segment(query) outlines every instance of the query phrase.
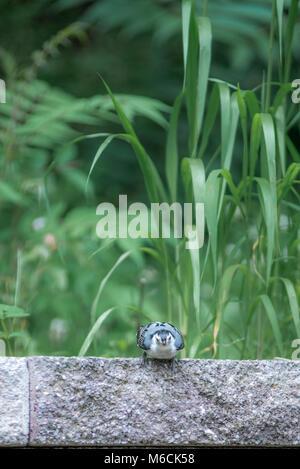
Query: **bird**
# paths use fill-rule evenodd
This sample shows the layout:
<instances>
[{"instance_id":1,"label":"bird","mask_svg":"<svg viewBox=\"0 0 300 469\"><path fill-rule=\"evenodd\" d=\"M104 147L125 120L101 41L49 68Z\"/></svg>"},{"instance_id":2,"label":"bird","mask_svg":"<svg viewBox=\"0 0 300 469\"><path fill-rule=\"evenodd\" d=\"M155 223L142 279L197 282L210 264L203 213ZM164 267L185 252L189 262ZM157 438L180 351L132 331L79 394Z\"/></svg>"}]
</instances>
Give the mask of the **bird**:
<instances>
[{"instance_id":1,"label":"bird","mask_svg":"<svg viewBox=\"0 0 300 469\"><path fill-rule=\"evenodd\" d=\"M180 331L176 327L169 323L165 322L152 322L145 326L138 326L136 334L138 347L144 350L142 358L142 361L145 366L147 355L153 359L171 360L172 371L174 368L174 360L177 353L184 348L184 340Z\"/></svg>"}]
</instances>

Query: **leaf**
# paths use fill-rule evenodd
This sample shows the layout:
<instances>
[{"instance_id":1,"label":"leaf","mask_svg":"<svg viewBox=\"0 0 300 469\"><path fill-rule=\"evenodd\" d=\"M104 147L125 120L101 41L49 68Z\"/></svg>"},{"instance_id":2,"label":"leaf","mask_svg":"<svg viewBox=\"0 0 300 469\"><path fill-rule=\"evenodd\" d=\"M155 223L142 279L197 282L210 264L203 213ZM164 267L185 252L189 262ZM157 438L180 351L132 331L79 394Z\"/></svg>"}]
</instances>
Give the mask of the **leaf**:
<instances>
[{"instance_id":1,"label":"leaf","mask_svg":"<svg viewBox=\"0 0 300 469\"><path fill-rule=\"evenodd\" d=\"M90 168L86 182L85 189L86 192L87 190L87 189L90 177L97 162L101 156L103 152L106 148L111 142L114 138L120 137L120 134L110 134L112 135L108 135L105 139L100 145L93 159L93 161Z\"/></svg>"},{"instance_id":2,"label":"leaf","mask_svg":"<svg viewBox=\"0 0 300 469\"><path fill-rule=\"evenodd\" d=\"M276 226L277 220L276 211L274 211L274 202L273 194L270 183L266 179L262 178L255 178L259 186L259 197L261 206L266 228L267 236L267 245L266 268L266 284L268 285L270 277L274 251Z\"/></svg>"},{"instance_id":3,"label":"leaf","mask_svg":"<svg viewBox=\"0 0 300 469\"><path fill-rule=\"evenodd\" d=\"M198 27L199 45L199 62L198 69L197 98L198 102L197 117L197 135L196 144L198 141L198 137L201 131L204 111L206 100L206 96L210 69L211 57L211 46L212 40L211 23L209 17L199 17L197 20Z\"/></svg>"},{"instance_id":4,"label":"leaf","mask_svg":"<svg viewBox=\"0 0 300 469\"><path fill-rule=\"evenodd\" d=\"M250 178L251 180L254 176L255 170L258 157L258 151L260 146L262 129L261 127L261 123L260 114L255 114L252 120L251 130L250 135Z\"/></svg>"},{"instance_id":5,"label":"leaf","mask_svg":"<svg viewBox=\"0 0 300 469\"><path fill-rule=\"evenodd\" d=\"M234 144L236 139L236 135L239 113L239 109L237 96L237 92L234 92L230 97L228 85L226 84L219 84L221 107L221 158L222 168L230 170L233 154ZM222 182L220 198L218 218L222 207L226 188L226 183L224 179Z\"/></svg>"},{"instance_id":6,"label":"leaf","mask_svg":"<svg viewBox=\"0 0 300 469\"><path fill-rule=\"evenodd\" d=\"M176 201L177 193L177 184L178 162L177 134L178 121L182 100L184 93L183 89L177 98L176 98L171 115L169 128L167 136L166 153L166 166L165 168L168 185L171 198L172 201Z\"/></svg>"},{"instance_id":7,"label":"leaf","mask_svg":"<svg viewBox=\"0 0 300 469\"><path fill-rule=\"evenodd\" d=\"M283 282L288 298L293 319L297 337L300 337L300 321L299 304L298 304L296 292L293 284L290 279L281 277L278 277L278 280L280 280Z\"/></svg>"},{"instance_id":8,"label":"leaf","mask_svg":"<svg viewBox=\"0 0 300 469\"><path fill-rule=\"evenodd\" d=\"M126 140L130 142L135 152L142 171L149 199L151 203L156 203L159 201L158 196L158 190L166 201L167 199L164 188L159 175L151 159L141 144L132 126L118 102L105 81L100 77L115 107L116 111L127 134L123 134L122 137Z\"/></svg>"},{"instance_id":9,"label":"leaf","mask_svg":"<svg viewBox=\"0 0 300 469\"><path fill-rule=\"evenodd\" d=\"M90 314L92 324L95 320L97 307L99 302L100 297L105 286L107 282L113 273L116 269L133 251L132 250L126 252L121 255L107 274L102 280L100 283L96 296L93 302Z\"/></svg>"},{"instance_id":10,"label":"leaf","mask_svg":"<svg viewBox=\"0 0 300 469\"><path fill-rule=\"evenodd\" d=\"M282 83L274 98L272 106L272 109L275 114L279 106L284 106L285 104L285 99L288 93L289 94L292 90L292 88L291 83L284 83L283 85Z\"/></svg>"},{"instance_id":11,"label":"leaf","mask_svg":"<svg viewBox=\"0 0 300 469\"><path fill-rule=\"evenodd\" d=\"M266 164L268 171L268 178L271 184L272 189L276 194L275 184L276 186L276 144L275 131L273 121L271 115L263 112L260 116L262 127L263 133L266 152Z\"/></svg>"},{"instance_id":12,"label":"leaf","mask_svg":"<svg viewBox=\"0 0 300 469\"><path fill-rule=\"evenodd\" d=\"M268 219L272 218L272 230L270 227L268 232L272 234L272 239L269 240L268 245L269 253L267 278L269 278L269 273L271 259L270 258L274 245L273 235L277 237L277 200L276 177L276 140L273 120L270 114L266 113L259 114L255 114L252 124L250 139L250 191L251 193L252 182L260 148L262 149L261 170L262 178L257 178L257 180L269 181L268 186L265 182L259 183L260 187L263 192L262 207L268 206L269 213L264 212Z\"/></svg>"},{"instance_id":13,"label":"leaf","mask_svg":"<svg viewBox=\"0 0 300 469\"><path fill-rule=\"evenodd\" d=\"M226 302L228 301L229 293L233 277L237 270L240 269L244 273L246 273L246 266L241 264L236 264L238 265L233 265L228 267L225 271L222 277L217 307L217 312L213 332L213 348L214 352L213 357L215 357L217 352L217 344L216 340L220 329L222 316L225 308Z\"/></svg>"},{"instance_id":14,"label":"leaf","mask_svg":"<svg viewBox=\"0 0 300 469\"><path fill-rule=\"evenodd\" d=\"M189 126L189 151L192 156L193 150L196 146L197 142L197 107L198 103L197 92L198 59L198 49L199 45L198 30L197 24L193 8L192 8L189 20L188 39L188 45L186 63L185 83L186 91L186 100L187 114Z\"/></svg>"},{"instance_id":15,"label":"leaf","mask_svg":"<svg viewBox=\"0 0 300 469\"><path fill-rule=\"evenodd\" d=\"M183 0L182 3L182 33L183 51L184 73L184 85L186 80L187 58L188 54L189 36L189 28L193 2L192 0Z\"/></svg>"},{"instance_id":16,"label":"leaf","mask_svg":"<svg viewBox=\"0 0 300 469\"><path fill-rule=\"evenodd\" d=\"M284 177L286 172L286 154L285 137L286 129L285 116L284 107L285 106L281 105L277 108L275 115L276 133L278 145L278 149L280 165L281 169L282 176Z\"/></svg>"},{"instance_id":17,"label":"leaf","mask_svg":"<svg viewBox=\"0 0 300 469\"><path fill-rule=\"evenodd\" d=\"M285 40L284 42L285 46L284 57L285 55L284 74L284 82L289 82L290 69L291 65L292 51L292 43L294 36L295 26L298 19L299 0L291 0L291 3L289 9L288 19L286 27Z\"/></svg>"},{"instance_id":18,"label":"leaf","mask_svg":"<svg viewBox=\"0 0 300 469\"><path fill-rule=\"evenodd\" d=\"M254 92L249 90L245 91L245 98L250 114L251 118L253 119L255 115L260 113L260 106L256 96Z\"/></svg>"},{"instance_id":19,"label":"leaf","mask_svg":"<svg viewBox=\"0 0 300 469\"><path fill-rule=\"evenodd\" d=\"M117 100L111 91L108 85L100 75L100 78L106 89L106 90L110 97L114 105L116 111L124 128L127 133L131 135L137 139L136 133L135 132L131 124L122 108L119 104Z\"/></svg>"},{"instance_id":20,"label":"leaf","mask_svg":"<svg viewBox=\"0 0 300 469\"><path fill-rule=\"evenodd\" d=\"M186 191L188 193L191 184L193 193L195 203L204 203L205 197L205 172L204 165L202 160L189 158L183 158L182 162L181 167L182 176Z\"/></svg>"},{"instance_id":21,"label":"leaf","mask_svg":"<svg viewBox=\"0 0 300 469\"><path fill-rule=\"evenodd\" d=\"M209 246L211 250L212 255L214 278L214 285L216 282L217 270L218 230L218 217L219 201L221 189L222 182L219 176L222 170L213 170L209 175L206 181L205 196L205 216L207 224L208 233L209 237Z\"/></svg>"},{"instance_id":22,"label":"leaf","mask_svg":"<svg viewBox=\"0 0 300 469\"><path fill-rule=\"evenodd\" d=\"M290 154L294 161L300 163L300 155L297 149L288 135L285 135L285 142L288 150Z\"/></svg>"},{"instance_id":23,"label":"leaf","mask_svg":"<svg viewBox=\"0 0 300 469\"><path fill-rule=\"evenodd\" d=\"M101 314L95 322L87 336L82 345L80 350L78 354L78 356L84 356L88 350L96 334L99 330L101 326L105 319L109 316L111 312L117 308L118 307L112 307Z\"/></svg>"},{"instance_id":24,"label":"leaf","mask_svg":"<svg viewBox=\"0 0 300 469\"><path fill-rule=\"evenodd\" d=\"M193 199L195 204L204 203L205 201L205 172L204 165L201 159L187 158L182 159L182 176L187 194L191 184L193 191ZM193 276L193 297L197 321L199 319L200 307L201 264L200 261L200 249L189 249L189 252L191 260Z\"/></svg>"},{"instance_id":25,"label":"leaf","mask_svg":"<svg viewBox=\"0 0 300 469\"><path fill-rule=\"evenodd\" d=\"M0 304L0 319L15 318L21 318L29 316L29 313L26 313L22 308L15 306L3 304Z\"/></svg>"},{"instance_id":26,"label":"leaf","mask_svg":"<svg viewBox=\"0 0 300 469\"><path fill-rule=\"evenodd\" d=\"M204 112L210 67L211 57L211 41L212 37L211 30L211 24L208 17L195 17L192 9L190 17L189 27L187 63L186 68L185 82L186 86L187 108L187 112L188 116L190 133L189 138L189 152L192 157L196 156L198 141L201 129Z\"/></svg>"},{"instance_id":27,"label":"leaf","mask_svg":"<svg viewBox=\"0 0 300 469\"><path fill-rule=\"evenodd\" d=\"M230 91L228 85L224 83L221 83L218 85L219 89L220 102L221 110L221 153L222 167L225 167L224 164L226 156L228 144L228 141L230 133L231 116L230 99Z\"/></svg>"},{"instance_id":28,"label":"leaf","mask_svg":"<svg viewBox=\"0 0 300 469\"><path fill-rule=\"evenodd\" d=\"M14 338L27 338L28 336L27 332L23 331L17 331L10 333L8 336L9 339Z\"/></svg>"},{"instance_id":29,"label":"leaf","mask_svg":"<svg viewBox=\"0 0 300 469\"><path fill-rule=\"evenodd\" d=\"M282 32L283 14L284 4L284 0L276 0L276 9L278 28L278 34L279 54L279 64L281 68L282 62L282 36L283 36Z\"/></svg>"},{"instance_id":30,"label":"leaf","mask_svg":"<svg viewBox=\"0 0 300 469\"><path fill-rule=\"evenodd\" d=\"M224 131L228 132L227 136L222 137L222 145L225 144L225 147L221 149L221 156L223 168L230 170L233 154L233 152L236 136L237 127L239 115L239 109L237 97L237 92L233 92L230 99L230 125L228 129L227 126L224 126ZM227 119L227 110L223 118ZM221 107L222 109L222 102Z\"/></svg>"},{"instance_id":31,"label":"leaf","mask_svg":"<svg viewBox=\"0 0 300 469\"><path fill-rule=\"evenodd\" d=\"M247 112L247 108L243 93L241 91L239 87L238 88L237 95L237 99L239 108L240 120L242 129L243 141L243 162L242 171L243 179L245 180L248 174L249 168L248 169L249 164L248 145L248 125Z\"/></svg>"},{"instance_id":32,"label":"leaf","mask_svg":"<svg viewBox=\"0 0 300 469\"><path fill-rule=\"evenodd\" d=\"M236 204L240 209L243 216L245 216L243 207L240 201L240 195L239 190L235 185L232 179L231 173L227 170L225 169L221 171L221 175L223 176L226 181L233 196L234 200Z\"/></svg>"},{"instance_id":33,"label":"leaf","mask_svg":"<svg viewBox=\"0 0 300 469\"><path fill-rule=\"evenodd\" d=\"M278 186L277 190L278 196L277 195L278 201L279 204L284 198L288 192L292 187L293 189L293 185L295 182L297 177L300 170L300 163L297 163L293 162L288 168L286 172L285 176L281 182Z\"/></svg>"},{"instance_id":34,"label":"leaf","mask_svg":"<svg viewBox=\"0 0 300 469\"><path fill-rule=\"evenodd\" d=\"M267 295L263 294L258 298L262 301L273 331L274 335L280 354L283 355L283 347L281 333L279 325L277 316L274 308L270 299Z\"/></svg>"},{"instance_id":35,"label":"leaf","mask_svg":"<svg viewBox=\"0 0 300 469\"><path fill-rule=\"evenodd\" d=\"M28 202L26 197L6 182L2 181L0 181L0 200L12 203L18 205L22 206L27 205Z\"/></svg>"},{"instance_id":36,"label":"leaf","mask_svg":"<svg viewBox=\"0 0 300 469\"><path fill-rule=\"evenodd\" d=\"M209 137L211 133L214 126L217 114L219 107L219 93L217 84L214 84L212 90L207 108L206 113L205 119L202 132L200 148L199 147L198 158L202 158L207 147Z\"/></svg>"},{"instance_id":37,"label":"leaf","mask_svg":"<svg viewBox=\"0 0 300 469\"><path fill-rule=\"evenodd\" d=\"M72 185L74 189L84 193L84 192L88 190L86 176L84 172L76 168L70 167L66 167L62 168L59 168L59 174L64 178L66 182ZM89 192L93 189L90 187L90 191Z\"/></svg>"}]
</instances>

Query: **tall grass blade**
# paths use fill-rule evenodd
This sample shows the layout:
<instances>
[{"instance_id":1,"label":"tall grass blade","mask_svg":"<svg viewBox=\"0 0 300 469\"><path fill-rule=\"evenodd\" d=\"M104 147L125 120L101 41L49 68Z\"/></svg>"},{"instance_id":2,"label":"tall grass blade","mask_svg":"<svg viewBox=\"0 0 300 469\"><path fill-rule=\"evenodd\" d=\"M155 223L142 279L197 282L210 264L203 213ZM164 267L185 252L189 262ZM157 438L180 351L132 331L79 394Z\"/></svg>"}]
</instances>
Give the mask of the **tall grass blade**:
<instances>
[{"instance_id":1,"label":"tall grass blade","mask_svg":"<svg viewBox=\"0 0 300 469\"><path fill-rule=\"evenodd\" d=\"M121 255L107 274L102 280L100 283L97 293L93 302L90 314L91 322L92 323L94 323L96 319L96 314L99 301L100 298L103 290L107 282L116 269L133 251L131 250L126 252Z\"/></svg>"},{"instance_id":2,"label":"tall grass blade","mask_svg":"<svg viewBox=\"0 0 300 469\"><path fill-rule=\"evenodd\" d=\"M98 332L104 321L110 314L111 312L117 308L118 307L113 307L107 310L99 316L93 325L91 329L83 343L78 354L79 358L81 356L87 355L86 354L95 336Z\"/></svg>"},{"instance_id":3,"label":"tall grass blade","mask_svg":"<svg viewBox=\"0 0 300 469\"><path fill-rule=\"evenodd\" d=\"M245 93L245 98L249 111L251 119L253 119L255 115L256 114L260 113L261 110L259 102L254 92L250 90L247 90Z\"/></svg>"},{"instance_id":4,"label":"tall grass blade","mask_svg":"<svg viewBox=\"0 0 300 469\"><path fill-rule=\"evenodd\" d=\"M85 191L87 192L88 185L90 178L91 175L97 162L103 153L106 148L111 142L114 138L120 137L120 134L114 134L107 136L107 137L100 145L93 159L87 178L86 182Z\"/></svg>"},{"instance_id":5,"label":"tall grass blade","mask_svg":"<svg viewBox=\"0 0 300 469\"><path fill-rule=\"evenodd\" d=\"M182 175L186 191L188 193L191 185L193 194L193 199L195 204L205 202L205 171L203 163L201 159L184 158L182 161ZM200 263L200 249L189 249L191 260L193 275L193 297L197 322L199 325L200 301L201 268Z\"/></svg>"},{"instance_id":6,"label":"tall grass blade","mask_svg":"<svg viewBox=\"0 0 300 469\"><path fill-rule=\"evenodd\" d=\"M198 103L197 116L197 124L195 144L197 144L200 133L202 126L203 117L204 113L210 68L211 60L211 44L212 40L211 23L209 18L205 17L199 17L197 20L198 27L199 47L199 59L198 72L197 97ZM191 155L195 155L195 151L193 151Z\"/></svg>"},{"instance_id":7,"label":"tall grass blade","mask_svg":"<svg viewBox=\"0 0 300 469\"><path fill-rule=\"evenodd\" d=\"M297 299L295 288L293 284L290 279L279 277L278 279L282 281L284 285L287 295L292 315L296 333L298 338L300 337L300 318L299 305Z\"/></svg>"},{"instance_id":8,"label":"tall grass blade","mask_svg":"<svg viewBox=\"0 0 300 469\"><path fill-rule=\"evenodd\" d=\"M277 16L278 32L279 55L279 65L281 71L281 69L283 60L282 57L282 47L283 27L283 14L284 4L284 0L276 0L276 12Z\"/></svg>"},{"instance_id":9,"label":"tall grass blade","mask_svg":"<svg viewBox=\"0 0 300 469\"><path fill-rule=\"evenodd\" d=\"M268 171L268 178L273 189L276 193L275 187L276 185L276 142L274 126L272 118L270 114L264 113L260 115L263 133L266 152L266 164Z\"/></svg>"},{"instance_id":10,"label":"tall grass blade","mask_svg":"<svg viewBox=\"0 0 300 469\"><path fill-rule=\"evenodd\" d=\"M101 79L114 105L117 113L124 128L128 135L124 136L131 144L135 152L141 168L144 178L150 202L154 203L159 201L158 194L159 190L164 201L168 199L160 177L151 159L143 147L138 138L130 122L126 116L122 108L111 91L109 87L101 77Z\"/></svg>"},{"instance_id":11,"label":"tall grass blade","mask_svg":"<svg viewBox=\"0 0 300 469\"><path fill-rule=\"evenodd\" d=\"M294 36L295 26L298 19L299 4L299 0L292 0L289 8L288 21L286 26L285 41L285 53L284 76L284 81L286 84L289 80L291 64L292 52L292 44Z\"/></svg>"},{"instance_id":12,"label":"tall grass blade","mask_svg":"<svg viewBox=\"0 0 300 469\"><path fill-rule=\"evenodd\" d=\"M213 275L214 281L214 285L216 284L217 270L217 262L218 240L218 212L220 193L221 185L222 181L219 177L221 170L213 170L209 175L206 181L205 198L205 216L207 224L208 233L209 237L209 245L208 249L210 249L212 256Z\"/></svg>"},{"instance_id":13,"label":"tall grass blade","mask_svg":"<svg viewBox=\"0 0 300 469\"><path fill-rule=\"evenodd\" d=\"M260 203L265 223L267 236L267 245L266 268L266 285L268 285L271 273L271 269L273 260L274 249L275 243L275 232L276 222L277 218L274 216L276 212L274 214L274 201L273 194L270 183L266 179L262 178L255 178L258 184L259 188L259 195Z\"/></svg>"},{"instance_id":14,"label":"tall grass blade","mask_svg":"<svg viewBox=\"0 0 300 469\"><path fill-rule=\"evenodd\" d=\"M183 89L177 98L176 98L171 115L169 128L167 137L166 154L166 176L169 190L172 201L176 201L177 195L178 171L178 147L177 143L178 125L178 119L180 111L182 100L184 93Z\"/></svg>"},{"instance_id":15,"label":"tall grass blade","mask_svg":"<svg viewBox=\"0 0 300 469\"><path fill-rule=\"evenodd\" d=\"M190 21L193 4L193 0L182 0L182 32L183 52L184 74L184 85L186 81L187 61L188 54L189 38L189 33Z\"/></svg>"},{"instance_id":16,"label":"tall grass blade","mask_svg":"<svg viewBox=\"0 0 300 469\"><path fill-rule=\"evenodd\" d=\"M230 89L226 83L221 83L217 86L219 86L219 90L221 113L221 163L223 168L225 167L224 163L225 161L228 145L228 141L230 133L231 119L230 93ZM230 168L225 168L228 169Z\"/></svg>"},{"instance_id":17,"label":"tall grass blade","mask_svg":"<svg viewBox=\"0 0 300 469\"><path fill-rule=\"evenodd\" d=\"M243 273L246 273L246 265L236 264L238 265L233 265L228 267L225 271L222 277L219 294L216 317L213 330L213 357L215 357L217 352L217 339L219 332L222 318L226 303L227 303L232 280L234 276L239 268Z\"/></svg>"},{"instance_id":18,"label":"tall grass blade","mask_svg":"<svg viewBox=\"0 0 300 469\"><path fill-rule=\"evenodd\" d=\"M270 299L265 293L258 298L262 301L273 331L274 335L280 354L283 355L283 346L281 333L278 320L275 309L274 308Z\"/></svg>"},{"instance_id":19,"label":"tall grass blade","mask_svg":"<svg viewBox=\"0 0 300 469\"><path fill-rule=\"evenodd\" d=\"M212 37L211 30L211 24L209 18L205 17L195 17L192 8L191 12L189 25L188 46L186 73L186 87L187 109L190 133L189 138L189 152L192 157L196 156L198 141L202 125L203 116L205 107L208 82L211 58L211 41Z\"/></svg>"},{"instance_id":20,"label":"tall grass blade","mask_svg":"<svg viewBox=\"0 0 300 469\"><path fill-rule=\"evenodd\" d=\"M247 107L244 96L239 87L238 86L237 96L240 118L241 125L243 138L243 164L242 171L243 179L245 180L248 174L249 168L248 169L249 164L248 145L248 126L247 111Z\"/></svg>"},{"instance_id":21,"label":"tall grass blade","mask_svg":"<svg viewBox=\"0 0 300 469\"><path fill-rule=\"evenodd\" d=\"M201 137L201 141L199 150L198 154L198 158L202 158L207 147L210 135L214 126L219 107L219 95L218 88L217 84L214 84L211 92L210 97L208 104L204 123Z\"/></svg>"},{"instance_id":22,"label":"tall grass blade","mask_svg":"<svg viewBox=\"0 0 300 469\"><path fill-rule=\"evenodd\" d=\"M222 156L222 165L224 169L230 170L231 165L233 156L234 145L236 140L236 135L239 116L239 109L237 97L237 92L233 92L231 96L230 103L230 123L229 132L226 139L226 135L222 140L222 144L226 142L226 148L224 148L224 152L222 155L223 148L221 152ZM226 118L227 111L225 116L224 114L224 118ZM224 124L224 132L226 127Z\"/></svg>"},{"instance_id":23,"label":"tall grass blade","mask_svg":"<svg viewBox=\"0 0 300 469\"><path fill-rule=\"evenodd\" d=\"M261 121L260 114L255 114L252 120L251 130L250 135L250 184L251 184L254 177L258 156L258 151L260 146L262 129L261 126ZM250 188L251 190L251 185Z\"/></svg>"},{"instance_id":24,"label":"tall grass blade","mask_svg":"<svg viewBox=\"0 0 300 469\"><path fill-rule=\"evenodd\" d=\"M291 163L291 164L288 169L283 180L282 181L278 186L277 190L278 196L278 203L280 203L286 196L288 192L292 189L297 177L300 170L300 164L298 163Z\"/></svg>"},{"instance_id":25,"label":"tall grass blade","mask_svg":"<svg viewBox=\"0 0 300 469\"><path fill-rule=\"evenodd\" d=\"M286 130L285 115L284 106L282 105L277 108L275 115L276 133L278 147L279 159L280 163L280 167L282 176L284 177L286 173L286 151L285 136Z\"/></svg>"},{"instance_id":26,"label":"tall grass blade","mask_svg":"<svg viewBox=\"0 0 300 469\"><path fill-rule=\"evenodd\" d=\"M17 251L17 266L16 285L15 290L14 305L17 306L18 306L20 297L21 283L22 271L22 252L19 248Z\"/></svg>"}]
</instances>

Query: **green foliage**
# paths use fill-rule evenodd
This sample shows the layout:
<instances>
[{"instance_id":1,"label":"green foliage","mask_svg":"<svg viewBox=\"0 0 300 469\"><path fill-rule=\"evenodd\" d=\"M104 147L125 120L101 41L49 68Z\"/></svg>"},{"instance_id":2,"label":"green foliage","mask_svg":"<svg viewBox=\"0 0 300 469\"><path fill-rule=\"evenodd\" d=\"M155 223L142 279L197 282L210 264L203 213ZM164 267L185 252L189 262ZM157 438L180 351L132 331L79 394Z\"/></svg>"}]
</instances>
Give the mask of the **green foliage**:
<instances>
[{"instance_id":1,"label":"green foliage","mask_svg":"<svg viewBox=\"0 0 300 469\"><path fill-rule=\"evenodd\" d=\"M167 135L165 191L158 185L153 163L126 117L126 113L106 83L105 85L130 143L138 158L150 202L176 202L176 194L181 193L178 168L179 162L176 135L181 102L185 94L189 132L188 141L185 151L189 156L182 160L182 182L186 191L184 201L204 202L207 228L207 240L200 252L186 251L181 240L173 240L167 244L163 239L151 241L165 279L166 312L162 307L157 319L175 322L184 333L187 356L202 356L225 357L250 358L272 357L277 354L288 355L291 340L299 328L299 308L294 284L299 282L296 269L289 270L295 239L291 234L288 245L279 222L284 216L289 222L289 232L296 234L299 215L289 208L297 199L295 188L290 178L296 163L290 160L283 135L288 124L282 116L278 119L278 109L290 108L286 114L294 114L293 104L287 101L285 82L278 83L279 90L271 103L272 47L270 51L268 82L263 84L264 91L262 100L251 91L242 90L238 87L233 92L225 81L213 85L207 101L211 51L211 30L209 18L195 16L192 1L183 0L184 90L175 101ZM219 168L207 171L210 162L206 148L220 108L220 144L212 152L212 159L218 153ZM238 123L240 123L243 141L242 162L242 174L235 184L232 167L238 155L236 150ZM282 17L284 9L277 3L277 10L273 9L270 44L273 45L276 23L281 41L283 34ZM278 74L283 77L288 66L289 52L283 59L281 50ZM283 281L286 291L279 294L274 290L274 278L289 276ZM290 187L282 198L282 184ZM289 15L296 15L292 4Z\"/></svg>"},{"instance_id":2,"label":"green foliage","mask_svg":"<svg viewBox=\"0 0 300 469\"><path fill-rule=\"evenodd\" d=\"M97 218L95 213L96 203L95 191L90 184L86 192L86 161L80 161L79 144L83 140L82 129L97 130L106 123L115 124L117 120L113 104L108 96L100 95L79 99L57 87L36 78L37 60L46 60L45 52L54 49L67 34L74 35L74 28L70 27L55 35L53 39L46 42L41 53L35 55L31 66L20 70L7 84L7 103L0 106L0 168L1 240L0 249L2 261L0 275L3 301L13 304L17 296L29 316L20 321L1 318L1 334L7 343L9 354L32 353L50 353L61 344L67 349L61 353L72 354L77 353L83 338L83 331L88 329L90 320L82 312L89 309L92 296L97 287L97 282L114 257L127 250L130 244L121 241L100 253L98 240L95 233ZM170 107L158 100L141 96L123 94L117 96L131 121L141 116L164 128L168 125L165 115L169 113ZM129 302L132 283L134 289L137 268L142 269L145 263L140 255L134 255L132 263L132 273L125 282L122 272L116 280L123 285L118 286L120 301ZM91 134L91 139L99 139L102 133ZM114 296L114 288L106 300ZM22 269L18 269L20 256ZM32 333L29 341L28 328Z\"/></svg>"},{"instance_id":3,"label":"green foliage","mask_svg":"<svg viewBox=\"0 0 300 469\"><path fill-rule=\"evenodd\" d=\"M167 320L176 324L185 335L185 356L211 358L271 358L276 355L290 357L292 340L300 335L299 296L299 151L299 110L290 98L296 51L298 3L275 0L240 2L203 2L182 1L182 19L178 2L132 1L129 9L108 1L95 2L61 0L54 2L31 2L32 18L44 7L47 15L63 11L71 22L47 40L36 26L42 48L35 52L29 65L16 49L11 54L7 45L0 52L1 67L7 82L7 104L0 106L0 266L0 339L6 341L8 354L47 354L121 356L137 355L135 330L138 323L153 320ZM186 239L132 239L99 240L95 234L97 204L102 201L116 202L116 194L127 193L132 201L165 202L203 202L205 206L205 244L200 250L185 250ZM77 58L61 51L68 44L76 45ZM89 34L98 44L90 59ZM103 77L103 94L99 94L98 71ZM84 71L87 67L95 77L95 86ZM182 51L183 69L178 70L177 59ZM161 97L156 99L141 95L141 81L146 94ZM115 65L122 55L126 57L115 71ZM22 27L16 29L16 39L21 37ZM71 74L63 61L68 56ZM112 93L113 89L124 89L125 93ZM11 12L5 11L8 25ZM115 58L116 43L120 57ZM174 103L171 108L161 100Z\"/></svg>"}]
</instances>

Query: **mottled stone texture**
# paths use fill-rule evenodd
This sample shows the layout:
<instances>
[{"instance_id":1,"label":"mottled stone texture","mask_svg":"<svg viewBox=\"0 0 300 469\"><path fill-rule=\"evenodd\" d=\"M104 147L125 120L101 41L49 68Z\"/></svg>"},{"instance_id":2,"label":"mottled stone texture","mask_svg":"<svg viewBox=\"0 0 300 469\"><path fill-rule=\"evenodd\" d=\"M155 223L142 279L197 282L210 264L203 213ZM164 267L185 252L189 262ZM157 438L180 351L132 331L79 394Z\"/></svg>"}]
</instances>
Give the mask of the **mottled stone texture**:
<instances>
[{"instance_id":1,"label":"mottled stone texture","mask_svg":"<svg viewBox=\"0 0 300 469\"><path fill-rule=\"evenodd\" d=\"M26 446L77 445L82 446L107 445L211 445L300 446L300 361L278 360L263 361L179 360L173 372L167 362L148 360L147 367L142 367L139 359L68 358L57 357L7 358L0 357L0 446Z\"/></svg>"},{"instance_id":2,"label":"mottled stone texture","mask_svg":"<svg viewBox=\"0 0 300 469\"><path fill-rule=\"evenodd\" d=\"M28 359L30 372L30 398L31 406L30 445L254 445L300 445L300 361L279 361L179 360L173 373L168 363L149 360L147 367L142 367L140 359L67 358L61 357L33 357Z\"/></svg>"},{"instance_id":3,"label":"mottled stone texture","mask_svg":"<svg viewBox=\"0 0 300 469\"><path fill-rule=\"evenodd\" d=\"M29 423L29 379L26 358L10 358L0 357L0 446L24 446L28 443Z\"/></svg>"}]
</instances>

